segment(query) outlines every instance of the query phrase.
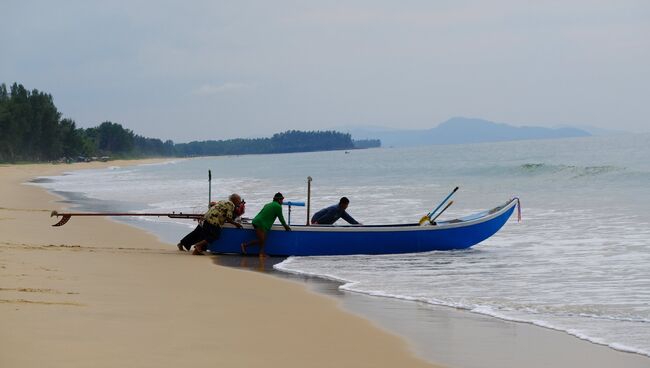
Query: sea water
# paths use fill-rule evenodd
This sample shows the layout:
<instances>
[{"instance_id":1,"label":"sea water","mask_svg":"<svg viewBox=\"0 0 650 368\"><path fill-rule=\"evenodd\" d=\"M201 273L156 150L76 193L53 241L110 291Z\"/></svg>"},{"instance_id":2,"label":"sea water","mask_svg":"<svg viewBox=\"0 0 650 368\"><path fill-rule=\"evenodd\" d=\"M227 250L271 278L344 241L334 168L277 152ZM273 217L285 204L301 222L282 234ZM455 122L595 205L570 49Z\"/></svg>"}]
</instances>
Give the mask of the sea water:
<instances>
[{"instance_id":1,"label":"sea water","mask_svg":"<svg viewBox=\"0 0 650 368\"><path fill-rule=\"evenodd\" d=\"M376 256L291 257L275 267L283 271L324 277L342 282L342 290L454 307L507 320L526 322L561 331L616 349L650 355L650 135L638 135L480 144L394 148L290 154L234 156L173 160L165 163L73 172L40 184L55 192L81 194L103 210L203 212L208 204L207 170L212 170L212 199L221 199L236 191L247 201L247 215L251 217L280 190L287 200L306 201L308 176L312 177L312 211L338 202L342 195L352 200L347 212L363 224L414 223L439 203L456 185L461 188L453 197L454 203L440 218L449 219L496 207L514 196L521 197L523 222L517 223L515 215L497 234L469 250ZM173 244L195 225L186 220L135 218L131 223L155 232ZM294 224L306 223L305 207L292 207L291 220Z\"/></svg>"}]
</instances>

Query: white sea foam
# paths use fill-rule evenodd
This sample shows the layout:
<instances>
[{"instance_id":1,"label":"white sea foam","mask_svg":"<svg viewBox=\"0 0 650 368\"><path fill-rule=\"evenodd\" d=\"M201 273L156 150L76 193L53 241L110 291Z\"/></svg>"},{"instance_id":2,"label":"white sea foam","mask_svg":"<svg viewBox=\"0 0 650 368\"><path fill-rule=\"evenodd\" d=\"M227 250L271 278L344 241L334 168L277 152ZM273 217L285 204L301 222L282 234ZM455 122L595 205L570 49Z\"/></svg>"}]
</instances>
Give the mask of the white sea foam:
<instances>
[{"instance_id":1,"label":"white sea foam","mask_svg":"<svg viewBox=\"0 0 650 368\"><path fill-rule=\"evenodd\" d=\"M174 159L172 160L168 160L160 162L152 163L143 163L136 165L139 166L156 166L171 165L176 164L184 160L180 159Z\"/></svg>"},{"instance_id":2,"label":"white sea foam","mask_svg":"<svg viewBox=\"0 0 650 368\"><path fill-rule=\"evenodd\" d=\"M344 279L332 274L323 274L295 269L289 267L295 257L291 257L286 260L274 266L275 269L289 273L304 276L317 277L341 283L340 290L358 293L373 296L425 303L433 305L465 310L470 312L489 316L501 319L507 321L532 324L541 327L567 333L580 339L601 345L608 346L616 350L650 356L650 350L632 347L617 343L608 343L606 339L594 337L581 331L555 325L548 321L537 319L533 316L528 318L519 317L515 317L507 313L507 311L500 311L491 306L477 306L473 307L464 303L452 302L448 302L436 299L403 295L388 293L381 291L373 291L361 289L363 283ZM603 317L615 321L619 321L622 319L611 317ZM634 322L647 322L645 319L643 320L631 320Z\"/></svg>"}]
</instances>

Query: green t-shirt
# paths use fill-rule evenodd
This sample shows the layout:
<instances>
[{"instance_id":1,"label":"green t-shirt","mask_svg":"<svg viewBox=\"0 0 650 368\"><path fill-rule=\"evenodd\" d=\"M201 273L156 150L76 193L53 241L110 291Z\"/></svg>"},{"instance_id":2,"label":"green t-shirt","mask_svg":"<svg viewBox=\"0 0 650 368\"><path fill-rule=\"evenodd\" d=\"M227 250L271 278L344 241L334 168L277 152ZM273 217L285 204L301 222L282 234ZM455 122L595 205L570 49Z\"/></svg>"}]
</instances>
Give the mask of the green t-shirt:
<instances>
[{"instance_id":1,"label":"green t-shirt","mask_svg":"<svg viewBox=\"0 0 650 368\"><path fill-rule=\"evenodd\" d=\"M270 231L271 227L278 217L281 223L281 224L286 226L286 223L283 214L281 205L278 202L274 201L265 205L261 211L256 215L252 222L255 226L260 228L266 231Z\"/></svg>"}]
</instances>

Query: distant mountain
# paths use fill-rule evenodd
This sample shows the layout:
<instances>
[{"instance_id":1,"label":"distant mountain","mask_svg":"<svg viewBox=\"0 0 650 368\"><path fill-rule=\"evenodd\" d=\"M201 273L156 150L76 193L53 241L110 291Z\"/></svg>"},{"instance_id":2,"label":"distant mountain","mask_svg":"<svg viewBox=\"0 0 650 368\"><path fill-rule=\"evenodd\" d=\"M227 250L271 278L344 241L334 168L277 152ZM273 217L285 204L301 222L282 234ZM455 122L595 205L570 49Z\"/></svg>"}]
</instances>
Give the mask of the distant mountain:
<instances>
[{"instance_id":1,"label":"distant mountain","mask_svg":"<svg viewBox=\"0 0 650 368\"><path fill-rule=\"evenodd\" d=\"M477 143L520 140L565 138L590 136L591 134L585 130L574 128L559 128L555 129L539 127L530 127L526 126L518 127L501 123L496 123L482 119L455 117L440 124L434 128L423 130L377 130L365 128L354 128L347 131L356 139L380 139L383 147L413 146L443 144Z\"/></svg>"}]
</instances>

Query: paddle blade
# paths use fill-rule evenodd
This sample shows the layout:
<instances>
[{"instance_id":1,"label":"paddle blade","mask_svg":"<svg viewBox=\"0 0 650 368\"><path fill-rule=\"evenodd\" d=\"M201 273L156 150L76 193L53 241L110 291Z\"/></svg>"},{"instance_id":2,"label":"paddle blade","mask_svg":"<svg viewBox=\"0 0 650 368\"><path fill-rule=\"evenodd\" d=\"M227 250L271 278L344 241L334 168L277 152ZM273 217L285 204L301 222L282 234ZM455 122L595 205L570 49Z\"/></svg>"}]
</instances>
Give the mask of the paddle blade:
<instances>
[{"instance_id":1,"label":"paddle blade","mask_svg":"<svg viewBox=\"0 0 650 368\"><path fill-rule=\"evenodd\" d=\"M428 223L429 219L428 215L426 215L422 217L419 221L419 225L424 225L427 221Z\"/></svg>"},{"instance_id":2,"label":"paddle blade","mask_svg":"<svg viewBox=\"0 0 650 368\"><path fill-rule=\"evenodd\" d=\"M71 216L72 215L61 215L62 217L60 221L53 225L51 226L56 227L62 226L64 225L70 220Z\"/></svg>"}]
</instances>

